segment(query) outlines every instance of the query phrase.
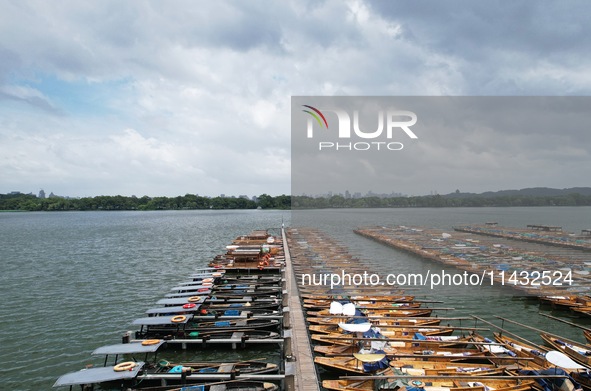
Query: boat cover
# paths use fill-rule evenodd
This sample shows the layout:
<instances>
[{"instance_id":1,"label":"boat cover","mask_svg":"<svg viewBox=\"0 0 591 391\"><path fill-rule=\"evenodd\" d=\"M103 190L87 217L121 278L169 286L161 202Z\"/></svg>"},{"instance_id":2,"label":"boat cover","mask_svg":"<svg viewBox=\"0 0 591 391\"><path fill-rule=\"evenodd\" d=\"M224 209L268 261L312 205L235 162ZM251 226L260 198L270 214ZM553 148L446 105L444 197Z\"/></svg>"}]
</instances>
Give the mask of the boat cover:
<instances>
[{"instance_id":1,"label":"boat cover","mask_svg":"<svg viewBox=\"0 0 591 391\"><path fill-rule=\"evenodd\" d=\"M211 294L211 289L208 289L204 291L190 291L182 292L170 293L165 295L166 298L178 298L182 297L201 296L206 296Z\"/></svg>"},{"instance_id":2,"label":"boat cover","mask_svg":"<svg viewBox=\"0 0 591 391\"><path fill-rule=\"evenodd\" d=\"M225 275L225 271L216 269L212 269L212 271L210 272L202 272L194 273L189 276L192 278L212 278L221 277Z\"/></svg>"},{"instance_id":3,"label":"boat cover","mask_svg":"<svg viewBox=\"0 0 591 391\"><path fill-rule=\"evenodd\" d=\"M157 316L141 318L134 320L133 323L135 325L145 325L149 326L158 325L176 325L185 324L192 319L193 315L187 314L185 320L180 322L172 322L172 318L179 315L171 316Z\"/></svg>"},{"instance_id":4,"label":"boat cover","mask_svg":"<svg viewBox=\"0 0 591 391\"><path fill-rule=\"evenodd\" d=\"M144 365L144 362L138 362L136 366L130 370L126 371L115 371L114 366L100 367L95 367L73 372L63 375L57 379L53 386L54 387L68 386L75 385L96 384L111 381L130 379L135 378Z\"/></svg>"},{"instance_id":5,"label":"boat cover","mask_svg":"<svg viewBox=\"0 0 591 391\"><path fill-rule=\"evenodd\" d=\"M196 304L196 306L192 308L184 308L182 305L178 306L163 307L157 308L148 309L145 314L176 314L183 313L196 312L200 310L201 304Z\"/></svg>"},{"instance_id":6,"label":"boat cover","mask_svg":"<svg viewBox=\"0 0 591 391\"><path fill-rule=\"evenodd\" d=\"M200 284L196 285L190 284L192 285L187 285L177 286L170 289L170 291L176 292L177 291L199 290L200 289L211 289L211 285L202 285Z\"/></svg>"},{"instance_id":7,"label":"boat cover","mask_svg":"<svg viewBox=\"0 0 591 391\"><path fill-rule=\"evenodd\" d=\"M189 297L178 297L176 298L169 298L161 299L155 304L166 305L183 305L189 303L188 298ZM206 298L206 296L201 296L202 300L200 301L204 301Z\"/></svg>"},{"instance_id":8,"label":"boat cover","mask_svg":"<svg viewBox=\"0 0 591 391\"><path fill-rule=\"evenodd\" d=\"M161 345L166 341L160 339L160 342L153 344L143 346L141 342L134 342L122 344L117 344L100 347L96 349L92 352L92 355L115 355L128 354L147 353L151 353L156 352Z\"/></svg>"},{"instance_id":9,"label":"boat cover","mask_svg":"<svg viewBox=\"0 0 591 391\"><path fill-rule=\"evenodd\" d=\"M340 323L338 324L340 328L346 331L351 332L367 332L372 326L372 324L368 322L369 323L360 323L356 324Z\"/></svg>"},{"instance_id":10,"label":"boat cover","mask_svg":"<svg viewBox=\"0 0 591 391\"><path fill-rule=\"evenodd\" d=\"M582 369L586 367L580 365L564 354L558 351L548 351L545 357L548 362L559 367L570 369Z\"/></svg>"}]
</instances>

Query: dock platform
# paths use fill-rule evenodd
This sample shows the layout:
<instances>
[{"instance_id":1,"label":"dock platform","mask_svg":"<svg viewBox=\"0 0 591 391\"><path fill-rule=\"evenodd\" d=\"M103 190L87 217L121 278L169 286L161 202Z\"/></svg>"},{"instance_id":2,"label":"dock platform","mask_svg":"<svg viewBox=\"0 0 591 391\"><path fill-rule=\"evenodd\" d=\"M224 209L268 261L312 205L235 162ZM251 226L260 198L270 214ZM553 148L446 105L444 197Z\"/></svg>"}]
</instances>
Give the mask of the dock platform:
<instances>
[{"instance_id":1,"label":"dock platform","mask_svg":"<svg viewBox=\"0 0 591 391\"><path fill-rule=\"evenodd\" d=\"M291 351L287 358L296 361L289 361L286 365L286 373L291 372L294 376L294 384L286 383L286 390L320 391L320 384L313 359L312 351L297 283L292 261L291 254L285 231L283 230L283 238L286 269L286 286L289 297L288 302L290 310L291 342Z\"/></svg>"}]
</instances>

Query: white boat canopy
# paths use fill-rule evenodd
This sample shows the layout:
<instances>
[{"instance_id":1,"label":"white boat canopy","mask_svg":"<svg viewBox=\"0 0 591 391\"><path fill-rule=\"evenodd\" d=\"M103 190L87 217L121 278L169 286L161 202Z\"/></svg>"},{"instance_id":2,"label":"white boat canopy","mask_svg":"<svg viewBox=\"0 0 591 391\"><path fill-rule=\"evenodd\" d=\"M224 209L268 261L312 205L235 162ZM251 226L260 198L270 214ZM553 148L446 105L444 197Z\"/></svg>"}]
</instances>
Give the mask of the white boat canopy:
<instances>
[{"instance_id":1,"label":"white boat canopy","mask_svg":"<svg viewBox=\"0 0 591 391\"><path fill-rule=\"evenodd\" d=\"M197 304L191 308L186 308L183 306L176 306L164 307L148 309L145 313L148 314L178 314L183 313L196 312L200 310L201 304Z\"/></svg>"},{"instance_id":2,"label":"white boat canopy","mask_svg":"<svg viewBox=\"0 0 591 391\"><path fill-rule=\"evenodd\" d=\"M161 339L159 342L151 344L145 345L141 342L135 342L120 344L109 345L97 348L92 353L92 355L113 355L130 354L147 353L151 353L156 352L165 341Z\"/></svg>"},{"instance_id":3,"label":"white boat canopy","mask_svg":"<svg viewBox=\"0 0 591 391\"><path fill-rule=\"evenodd\" d=\"M52 387L59 387L77 385L86 385L97 384L111 381L131 379L135 378L144 365L144 362L137 362L135 367L129 370L121 371L115 371L114 366L88 368L66 374L58 378Z\"/></svg>"},{"instance_id":4,"label":"white boat canopy","mask_svg":"<svg viewBox=\"0 0 591 391\"><path fill-rule=\"evenodd\" d=\"M155 326L158 325L180 325L185 324L192 319L193 315L188 314L186 315L162 316L157 316L141 318L134 320L132 324L137 325Z\"/></svg>"}]
</instances>

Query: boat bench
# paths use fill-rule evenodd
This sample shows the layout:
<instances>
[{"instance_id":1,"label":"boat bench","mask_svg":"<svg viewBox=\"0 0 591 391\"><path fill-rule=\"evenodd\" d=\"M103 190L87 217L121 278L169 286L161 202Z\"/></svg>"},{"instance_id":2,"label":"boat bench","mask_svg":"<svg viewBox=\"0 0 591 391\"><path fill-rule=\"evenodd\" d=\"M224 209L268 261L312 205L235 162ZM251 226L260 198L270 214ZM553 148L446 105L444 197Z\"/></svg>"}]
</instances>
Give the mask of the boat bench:
<instances>
[{"instance_id":1,"label":"boat bench","mask_svg":"<svg viewBox=\"0 0 591 391\"><path fill-rule=\"evenodd\" d=\"M233 332L231 336L231 339L239 339L241 340L243 338L244 334L244 332Z\"/></svg>"},{"instance_id":2,"label":"boat bench","mask_svg":"<svg viewBox=\"0 0 591 391\"><path fill-rule=\"evenodd\" d=\"M228 373L232 371L234 367L234 364L230 363L226 363L228 364L222 364L218 369L218 373Z\"/></svg>"}]
</instances>

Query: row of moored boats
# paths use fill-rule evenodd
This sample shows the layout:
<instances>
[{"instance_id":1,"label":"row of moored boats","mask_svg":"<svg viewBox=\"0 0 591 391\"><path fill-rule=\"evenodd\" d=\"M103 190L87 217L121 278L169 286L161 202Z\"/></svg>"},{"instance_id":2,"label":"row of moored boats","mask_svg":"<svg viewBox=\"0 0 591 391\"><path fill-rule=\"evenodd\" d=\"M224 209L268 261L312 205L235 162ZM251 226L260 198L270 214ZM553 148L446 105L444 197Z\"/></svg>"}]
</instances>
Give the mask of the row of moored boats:
<instances>
[{"instance_id":1,"label":"row of moored boats","mask_svg":"<svg viewBox=\"0 0 591 391\"><path fill-rule=\"evenodd\" d=\"M239 237L226 248L226 253L215 258L207 267L196 270L183 282L174 287L141 317L132 322L138 330L124 334L121 343L99 347L91 354L104 357L104 364L63 375L55 382L54 387L80 387L83 391L97 387L102 389L141 390L203 390L218 391L229 390L270 391L279 389L285 376L282 363L256 360L214 362L210 361L180 362L158 357L169 352L174 355L176 349L230 349L247 348L252 345L273 344L283 347L282 326L284 314L282 304L282 271L284 260L282 239L272 236L266 231L253 231L248 235Z\"/></svg>"}]
</instances>

